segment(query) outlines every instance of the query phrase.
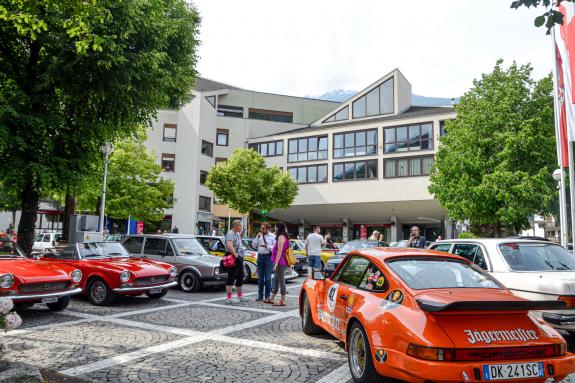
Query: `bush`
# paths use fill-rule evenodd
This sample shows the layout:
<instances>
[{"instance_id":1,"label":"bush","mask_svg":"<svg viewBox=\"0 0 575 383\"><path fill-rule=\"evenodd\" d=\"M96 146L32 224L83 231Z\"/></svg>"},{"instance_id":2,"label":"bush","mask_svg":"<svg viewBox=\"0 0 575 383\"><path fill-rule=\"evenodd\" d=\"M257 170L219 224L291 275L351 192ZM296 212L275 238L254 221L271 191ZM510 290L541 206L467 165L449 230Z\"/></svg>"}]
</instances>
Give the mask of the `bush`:
<instances>
[{"instance_id":1,"label":"bush","mask_svg":"<svg viewBox=\"0 0 575 383\"><path fill-rule=\"evenodd\" d=\"M458 237L460 239L464 239L477 238L479 237L471 232L461 232Z\"/></svg>"}]
</instances>

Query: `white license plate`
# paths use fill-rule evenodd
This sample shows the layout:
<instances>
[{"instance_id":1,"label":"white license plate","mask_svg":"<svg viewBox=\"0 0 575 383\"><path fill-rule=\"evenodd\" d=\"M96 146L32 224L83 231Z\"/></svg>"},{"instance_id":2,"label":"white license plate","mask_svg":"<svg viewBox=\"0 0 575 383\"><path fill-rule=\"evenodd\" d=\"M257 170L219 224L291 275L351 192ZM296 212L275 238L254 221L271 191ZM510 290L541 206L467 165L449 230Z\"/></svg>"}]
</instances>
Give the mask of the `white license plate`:
<instances>
[{"instance_id":1,"label":"white license plate","mask_svg":"<svg viewBox=\"0 0 575 383\"><path fill-rule=\"evenodd\" d=\"M47 297L49 298L44 298L42 299L42 303L54 303L58 301L58 297Z\"/></svg>"},{"instance_id":2,"label":"white license plate","mask_svg":"<svg viewBox=\"0 0 575 383\"><path fill-rule=\"evenodd\" d=\"M483 365L483 370L484 380L488 381L493 380L504 380L528 378L545 377L544 362L534 362L532 363L499 364L493 365Z\"/></svg>"},{"instance_id":3,"label":"white license plate","mask_svg":"<svg viewBox=\"0 0 575 383\"><path fill-rule=\"evenodd\" d=\"M156 294L161 293L163 289L161 288L154 288L149 291L150 294Z\"/></svg>"}]
</instances>

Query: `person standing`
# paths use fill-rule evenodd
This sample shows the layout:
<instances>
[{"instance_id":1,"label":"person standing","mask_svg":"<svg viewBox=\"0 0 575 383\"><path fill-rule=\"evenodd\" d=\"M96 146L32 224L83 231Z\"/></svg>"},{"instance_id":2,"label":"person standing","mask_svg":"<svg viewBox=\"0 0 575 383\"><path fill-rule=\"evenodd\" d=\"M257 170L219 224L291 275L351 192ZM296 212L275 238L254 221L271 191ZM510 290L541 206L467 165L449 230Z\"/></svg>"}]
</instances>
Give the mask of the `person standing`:
<instances>
[{"instance_id":1,"label":"person standing","mask_svg":"<svg viewBox=\"0 0 575 383\"><path fill-rule=\"evenodd\" d=\"M377 241L379 240L379 235L380 235L379 231L375 230L371 233L373 234L368 238L368 240Z\"/></svg>"},{"instance_id":2,"label":"person standing","mask_svg":"<svg viewBox=\"0 0 575 383\"><path fill-rule=\"evenodd\" d=\"M336 249L336 247L333 241L331 232L327 232L325 237L326 247L329 249Z\"/></svg>"},{"instance_id":3,"label":"person standing","mask_svg":"<svg viewBox=\"0 0 575 383\"><path fill-rule=\"evenodd\" d=\"M289 267L286 258L286 253L290 243L286 227L283 222L278 222L276 225L276 242L272 251L271 261L273 262L273 268L275 275L274 282L274 286L272 290L272 295L268 302L269 303L275 306L286 306L285 301L286 290L285 274ZM275 298L279 290L281 297L279 303L275 303Z\"/></svg>"},{"instance_id":4,"label":"person standing","mask_svg":"<svg viewBox=\"0 0 575 383\"><path fill-rule=\"evenodd\" d=\"M322 247L326 242L323 237L320 233L321 229L319 226L315 226L312 233L309 234L305 241L305 248L307 256L308 268L308 276L312 277L314 271L321 271L321 257Z\"/></svg>"},{"instance_id":5,"label":"person standing","mask_svg":"<svg viewBox=\"0 0 575 383\"><path fill-rule=\"evenodd\" d=\"M425 236L420 235L420 231L419 226L415 225L411 228L410 233L410 237L408 243L408 247L415 248L425 248L426 240Z\"/></svg>"},{"instance_id":6,"label":"person standing","mask_svg":"<svg viewBox=\"0 0 575 383\"><path fill-rule=\"evenodd\" d=\"M179 230L177 226L174 226L172 230L172 233L176 233L175 234L179 233Z\"/></svg>"},{"instance_id":7,"label":"person standing","mask_svg":"<svg viewBox=\"0 0 575 383\"><path fill-rule=\"evenodd\" d=\"M217 228L214 226L211 233L211 236L217 236Z\"/></svg>"},{"instance_id":8,"label":"person standing","mask_svg":"<svg viewBox=\"0 0 575 383\"><path fill-rule=\"evenodd\" d=\"M262 222L260 226L260 231L252 242L252 248L257 249L258 291L258 297L255 301L260 301L264 300L264 303L269 303L270 299L272 281L271 279L273 268L271 257L274 246L276 242L275 236L271 231L271 225L267 222Z\"/></svg>"},{"instance_id":9,"label":"person standing","mask_svg":"<svg viewBox=\"0 0 575 383\"><path fill-rule=\"evenodd\" d=\"M235 265L227 269L226 291L227 295L225 303L228 304L249 301L249 298L244 297L243 294L242 288L244 276L244 269L243 264L244 250L241 240L242 224L240 220L233 220L231 229L225 237L226 249L226 254L230 254L235 257ZM237 298L232 299L232 293L234 284L237 292Z\"/></svg>"}]
</instances>

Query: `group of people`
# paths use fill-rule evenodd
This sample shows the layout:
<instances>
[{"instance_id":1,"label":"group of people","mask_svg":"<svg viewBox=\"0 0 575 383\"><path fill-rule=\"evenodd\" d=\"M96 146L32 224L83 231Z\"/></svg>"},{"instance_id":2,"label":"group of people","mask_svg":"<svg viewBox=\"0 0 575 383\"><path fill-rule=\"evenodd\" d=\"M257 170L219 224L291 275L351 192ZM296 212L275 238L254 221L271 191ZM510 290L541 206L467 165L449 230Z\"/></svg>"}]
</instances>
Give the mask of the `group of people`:
<instances>
[{"instance_id":1,"label":"group of people","mask_svg":"<svg viewBox=\"0 0 575 383\"><path fill-rule=\"evenodd\" d=\"M407 247L416 248L425 248L426 244L426 237L421 234L420 228L416 224L410 228L410 236L407 242ZM384 236L376 230L374 230L368 240L384 242ZM435 240L441 240L441 235Z\"/></svg>"},{"instance_id":2,"label":"group of people","mask_svg":"<svg viewBox=\"0 0 575 383\"><path fill-rule=\"evenodd\" d=\"M256 301L277 306L286 306L285 299L287 290L285 280L285 275L290 266L285 257L290 244L286 225L282 222L276 223L274 232L268 222L261 222L260 231L254 239L251 246L258 251L257 263L258 277L258 297ZM227 268L226 294L226 305L250 300L244 296L242 288L244 277L244 269L243 265L244 251L241 240L242 224L240 220L233 220L230 230L225 237L226 247L226 255L232 255L235 259L234 266ZM234 284L236 289L237 297L232 297ZM272 272L275 276L272 289ZM281 298L276 302L278 291Z\"/></svg>"}]
</instances>

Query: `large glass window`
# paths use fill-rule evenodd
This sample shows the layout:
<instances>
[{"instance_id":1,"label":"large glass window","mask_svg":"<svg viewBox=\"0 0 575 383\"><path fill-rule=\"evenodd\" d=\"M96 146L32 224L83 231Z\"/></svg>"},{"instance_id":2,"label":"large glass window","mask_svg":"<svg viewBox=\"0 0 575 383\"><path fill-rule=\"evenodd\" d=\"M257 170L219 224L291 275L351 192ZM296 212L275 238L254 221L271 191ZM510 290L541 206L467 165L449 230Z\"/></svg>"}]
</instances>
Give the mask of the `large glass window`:
<instances>
[{"instance_id":1,"label":"large glass window","mask_svg":"<svg viewBox=\"0 0 575 383\"><path fill-rule=\"evenodd\" d=\"M433 148L433 124L429 122L427 123L410 125L408 126L392 127L384 129L384 137L385 145L384 152L389 153L419 150L427 150Z\"/></svg>"},{"instance_id":2,"label":"large glass window","mask_svg":"<svg viewBox=\"0 0 575 383\"><path fill-rule=\"evenodd\" d=\"M242 118L243 116L243 107L232 106L226 105L218 105L217 110L217 115L220 116L231 117L235 117Z\"/></svg>"},{"instance_id":3,"label":"large glass window","mask_svg":"<svg viewBox=\"0 0 575 383\"><path fill-rule=\"evenodd\" d=\"M333 181L347 181L369 179L378 179L378 172L377 168L378 164L378 160L368 160L366 161L360 161L340 163L335 163L333 166Z\"/></svg>"},{"instance_id":4,"label":"large glass window","mask_svg":"<svg viewBox=\"0 0 575 383\"><path fill-rule=\"evenodd\" d=\"M288 158L288 162L299 162L306 161L323 160L327 159L327 154L328 140L327 136L317 136L313 137L309 137L296 139L290 139L288 142L288 147L289 153Z\"/></svg>"},{"instance_id":5,"label":"large glass window","mask_svg":"<svg viewBox=\"0 0 575 383\"><path fill-rule=\"evenodd\" d=\"M221 146L228 146L229 144L229 130L225 129L217 129L217 134L216 145Z\"/></svg>"},{"instance_id":6,"label":"large glass window","mask_svg":"<svg viewBox=\"0 0 575 383\"><path fill-rule=\"evenodd\" d=\"M401 177L418 176L422 176L429 175L434 158L432 155L430 156L408 157L389 159L384 159L384 177L387 178Z\"/></svg>"},{"instance_id":7,"label":"large glass window","mask_svg":"<svg viewBox=\"0 0 575 383\"><path fill-rule=\"evenodd\" d=\"M299 184L314 183L327 183L327 164L322 164L320 165L316 165L293 167L289 167L288 171L294 180L297 180Z\"/></svg>"},{"instance_id":8,"label":"large glass window","mask_svg":"<svg viewBox=\"0 0 575 383\"><path fill-rule=\"evenodd\" d=\"M283 154L283 141L275 141L271 142L267 142L250 144L249 148L256 150L259 154L265 157L282 156Z\"/></svg>"},{"instance_id":9,"label":"large glass window","mask_svg":"<svg viewBox=\"0 0 575 383\"><path fill-rule=\"evenodd\" d=\"M333 158L351 157L358 156L373 155L377 155L377 129L371 129L371 130L346 133L333 134L334 147L333 152Z\"/></svg>"},{"instance_id":10,"label":"large glass window","mask_svg":"<svg viewBox=\"0 0 575 383\"><path fill-rule=\"evenodd\" d=\"M201 170L200 173L200 185L205 185L207 179L208 173L209 172Z\"/></svg>"},{"instance_id":11,"label":"large glass window","mask_svg":"<svg viewBox=\"0 0 575 383\"><path fill-rule=\"evenodd\" d=\"M347 106L342 109L324 120L324 122L333 122L337 121L348 120L349 118L349 106Z\"/></svg>"},{"instance_id":12,"label":"large glass window","mask_svg":"<svg viewBox=\"0 0 575 383\"><path fill-rule=\"evenodd\" d=\"M394 81L392 77L379 86L373 89L363 96L353 102L353 118L359 118L379 115L393 113L394 105L394 97L393 95Z\"/></svg>"},{"instance_id":13,"label":"large glass window","mask_svg":"<svg viewBox=\"0 0 575 383\"><path fill-rule=\"evenodd\" d=\"M198 210L209 211L211 210L211 197L199 196L199 205Z\"/></svg>"},{"instance_id":14,"label":"large glass window","mask_svg":"<svg viewBox=\"0 0 575 383\"><path fill-rule=\"evenodd\" d=\"M293 113L291 112L276 111L259 109L249 108L249 118L254 119L279 122L285 122L289 123L293 122Z\"/></svg>"}]
</instances>

